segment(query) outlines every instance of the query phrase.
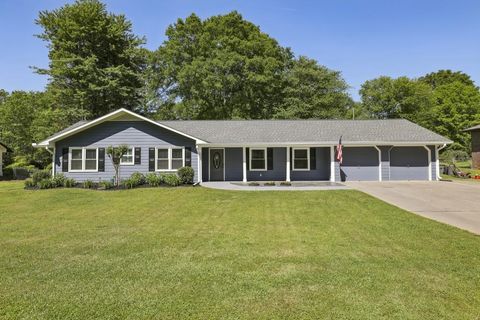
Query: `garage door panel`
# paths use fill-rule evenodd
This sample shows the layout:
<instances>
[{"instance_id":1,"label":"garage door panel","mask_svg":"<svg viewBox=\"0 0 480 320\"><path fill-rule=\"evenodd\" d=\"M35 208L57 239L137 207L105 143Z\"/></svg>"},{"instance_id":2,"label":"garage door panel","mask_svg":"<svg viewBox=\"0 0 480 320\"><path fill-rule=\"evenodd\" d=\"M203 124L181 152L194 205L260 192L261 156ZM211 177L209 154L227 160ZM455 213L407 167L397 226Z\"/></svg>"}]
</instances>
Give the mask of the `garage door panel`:
<instances>
[{"instance_id":1,"label":"garage door panel","mask_svg":"<svg viewBox=\"0 0 480 320\"><path fill-rule=\"evenodd\" d=\"M343 147L343 162L341 166L340 171L342 181L379 181L379 167L378 150L373 147Z\"/></svg>"},{"instance_id":2,"label":"garage door panel","mask_svg":"<svg viewBox=\"0 0 480 320\"><path fill-rule=\"evenodd\" d=\"M428 180L428 172L429 168L428 161L428 153L426 149L422 147L393 147L390 152L390 180Z\"/></svg>"}]
</instances>

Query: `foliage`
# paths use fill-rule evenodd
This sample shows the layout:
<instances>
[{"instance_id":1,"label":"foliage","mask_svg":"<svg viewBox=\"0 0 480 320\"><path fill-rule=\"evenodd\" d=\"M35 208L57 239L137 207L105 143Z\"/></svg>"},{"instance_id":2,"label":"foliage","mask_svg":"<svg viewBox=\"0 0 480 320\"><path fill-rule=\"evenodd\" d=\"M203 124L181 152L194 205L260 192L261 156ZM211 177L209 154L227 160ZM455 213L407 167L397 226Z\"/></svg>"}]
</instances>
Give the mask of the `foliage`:
<instances>
[{"instance_id":1,"label":"foliage","mask_svg":"<svg viewBox=\"0 0 480 320\"><path fill-rule=\"evenodd\" d=\"M99 189L107 190L111 189L115 187L114 183L111 181L100 181L99 184Z\"/></svg>"},{"instance_id":2,"label":"foliage","mask_svg":"<svg viewBox=\"0 0 480 320\"><path fill-rule=\"evenodd\" d=\"M251 186L259 186L261 185L257 182L249 182L248 185Z\"/></svg>"},{"instance_id":3,"label":"foliage","mask_svg":"<svg viewBox=\"0 0 480 320\"><path fill-rule=\"evenodd\" d=\"M266 182L265 181L264 186L275 186L276 185L275 182L271 181L270 182Z\"/></svg>"},{"instance_id":4,"label":"foliage","mask_svg":"<svg viewBox=\"0 0 480 320\"><path fill-rule=\"evenodd\" d=\"M145 178L148 185L152 187L157 187L161 185L163 183L162 178L161 176L155 173L151 172L147 174Z\"/></svg>"},{"instance_id":5,"label":"foliage","mask_svg":"<svg viewBox=\"0 0 480 320\"><path fill-rule=\"evenodd\" d=\"M430 85L434 89L440 86L453 83L454 82L459 82L465 85L475 87L475 83L471 80L470 76L460 71L455 72L451 70L439 70L439 71L426 74L426 75L419 78L419 80Z\"/></svg>"},{"instance_id":6,"label":"foliage","mask_svg":"<svg viewBox=\"0 0 480 320\"><path fill-rule=\"evenodd\" d=\"M43 180L50 179L52 175L52 173L48 171L44 170L37 170L33 172L32 176L32 180L34 184L38 184L39 182Z\"/></svg>"},{"instance_id":7,"label":"foliage","mask_svg":"<svg viewBox=\"0 0 480 320\"><path fill-rule=\"evenodd\" d=\"M346 111L352 107L353 102L347 92L348 86L339 71L333 71L323 66L319 65L317 61L303 56L300 56L286 72L285 77L286 83L283 90L284 99L274 114L274 118L289 119L304 119L315 118L319 119L338 118L345 118Z\"/></svg>"},{"instance_id":8,"label":"foliage","mask_svg":"<svg viewBox=\"0 0 480 320\"><path fill-rule=\"evenodd\" d=\"M283 186L291 186L292 185L291 182L285 181L280 182L280 185Z\"/></svg>"},{"instance_id":9,"label":"foliage","mask_svg":"<svg viewBox=\"0 0 480 320\"><path fill-rule=\"evenodd\" d=\"M2 169L3 176L1 177L0 178L2 180L9 180L14 179L14 175L13 168L7 167Z\"/></svg>"},{"instance_id":10,"label":"foliage","mask_svg":"<svg viewBox=\"0 0 480 320\"><path fill-rule=\"evenodd\" d=\"M60 174L56 174L51 180L52 180L52 184L56 187L65 187L66 182L67 178L63 174L59 173Z\"/></svg>"},{"instance_id":11,"label":"foliage","mask_svg":"<svg viewBox=\"0 0 480 320\"><path fill-rule=\"evenodd\" d=\"M57 9L50 11L41 11L36 22L44 31L38 37L48 43L50 63L48 69L37 69L38 73L48 75L50 80L48 87L55 97L57 103L68 108L73 107L77 109L80 115L92 117L100 116L120 107L129 108L136 105L139 100L139 90L142 85L142 78L141 74L144 64L144 54L140 46L144 43L144 39L138 37L132 33L132 25L125 16L108 13L104 4L97 0L78 0L71 4L67 4Z\"/></svg>"},{"instance_id":12,"label":"foliage","mask_svg":"<svg viewBox=\"0 0 480 320\"><path fill-rule=\"evenodd\" d=\"M163 118L202 119L217 119L250 118L255 119L270 118L275 107L280 103L283 84L283 72L291 60L292 54L289 49L281 47L276 40L264 33L254 24L245 20L237 11L223 15L213 16L204 20L193 14L185 19L178 19L176 23L168 27L166 32L167 40L153 55L152 77L148 82L156 84L150 89L157 93L158 117Z\"/></svg>"},{"instance_id":13,"label":"foliage","mask_svg":"<svg viewBox=\"0 0 480 320\"><path fill-rule=\"evenodd\" d=\"M431 88L425 83L405 77L393 78L383 76L375 79L366 81L361 87L360 94L363 106L363 110L369 117L379 119L404 118L416 122L424 117L425 113L429 111L432 107L433 103L431 92Z\"/></svg>"},{"instance_id":14,"label":"foliage","mask_svg":"<svg viewBox=\"0 0 480 320\"><path fill-rule=\"evenodd\" d=\"M131 189L141 185L145 184L145 177L142 173L136 172L135 172L127 179L122 182L124 186L128 189Z\"/></svg>"},{"instance_id":15,"label":"foliage","mask_svg":"<svg viewBox=\"0 0 480 320\"><path fill-rule=\"evenodd\" d=\"M115 185L118 187L120 184L120 162L122 157L127 153L129 149L129 145L120 145L116 147L110 146L106 149L106 153L111 160L114 168L115 174L114 181L115 179Z\"/></svg>"},{"instance_id":16,"label":"foliage","mask_svg":"<svg viewBox=\"0 0 480 320\"><path fill-rule=\"evenodd\" d=\"M187 167L189 166L185 167L182 167L178 169L177 174L183 184L191 184L193 183L194 175L194 171L192 167Z\"/></svg>"},{"instance_id":17,"label":"foliage","mask_svg":"<svg viewBox=\"0 0 480 320\"><path fill-rule=\"evenodd\" d=\"M451 139L456 143L454 147L461 150L470 151L470 141L471 137L469 132L463 132L464 129L480 123L480 93L478 89L472 86L463 84L459 82L453 82L453 83L442 85L436 88L433 95L435 105L432 109L429 115L424 122L424 125L438 133Z\"/></svg>"},{"instance_id":18,"label":"foliage","mask_svg":"<svg viewBox=\"0 0 480 320\"><path fill-rule=\"evenodd\" d=\"M27 188L34 188L38 186L33 182L33 179L29 178L28 178L24 180L24 187Z\"/></svg>"},{"instance_id":19,"label":"foliage","mask_svg":"<svg viewBox=\"0 0 480 320\"><path fill-rule=\"evenodd\" d=\"M67 188L71 188L76 186L76 181L72 178L68 178L66 179L65 179L64 183L64 187Z\"/></svg>"},{"instance_id":20,"label":"foliage","mask_svg":"<svg viewBox=\"0 0 480 320\"><path fill-rule=\"evenodd\" d=\"M182 184L182 182L178 175L177 174L173 174L165 173L161 175L161 177L162 181L168 186L174 187Z\"/></svg>"},{"instance_id":21,"label":"foliage","mask_svg":"<svg viewBox=\"0 0 480 320\"><path fill-rule=\"evenodd\" d=\"M93 181L88 179L83 182L83 188L88 189L93 189L97 186L96 185Z\"/></svg>"},{"instance_id":22,"label":"foliage","mask_svg":"<svg viewBox=\"0 0 480 320\"><path fill-rule=\"evenodd\" d=\"M470 159L470 155L466 152L461 150L448 149L441 153L439 158L443 163L447 163L450 164L455 163L458 161L466 161Z\"/></svg>"},{"instance_id":23,"label":"foliage","mask_svg":"<svg viewBox=\"0 0 480 320\"><path fill-rule=\"evenodd\" d=\"M44 179L37 182L39 183L36 184L39 189L48 189L55 188L56 186L52 180L53 179Z\"/></svg>"},{"instance_id":24,"label":"foliage","mask_svg":"<svg viewBox=\"0 0 480 320\"><path fill-rule=\"evenodd\" d=\"M13 157L13 162L6 166L8 168L15 168L19 167L26 168L30 170L34 170L36 168L35 167L27 157L27 156L20 155L18 156Z\"/></svg>"}]
</instances>

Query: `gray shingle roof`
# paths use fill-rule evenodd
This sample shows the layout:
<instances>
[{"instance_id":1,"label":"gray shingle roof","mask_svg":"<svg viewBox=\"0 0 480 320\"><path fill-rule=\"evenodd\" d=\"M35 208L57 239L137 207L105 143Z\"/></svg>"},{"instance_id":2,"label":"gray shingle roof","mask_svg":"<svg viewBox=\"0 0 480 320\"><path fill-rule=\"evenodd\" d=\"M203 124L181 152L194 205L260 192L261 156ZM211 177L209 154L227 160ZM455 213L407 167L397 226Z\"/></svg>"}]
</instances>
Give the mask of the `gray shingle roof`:
<instances>
[{"instance_id":1,"label":"gray shingle roof","mask_svg":"<svg viewBox=\"0 0 480 320\"><path fill-rule=\"evenodd\" d=\"M470 128L465 129L464 131L469 131L480 130L480 124L475 126L474 126Z\"/></svg>"},{"instance_id":2,"label":"gray shingle roof","mask_svg":"<svg viewBox=\"0 0 480 320\"><path fill-rule=\"evenodd\" d=\"M72 125L52 135L47 138L43 139L45 140L49 140L62 134L65 132L69 131L78 127L91 121L84 120L80 120Z\"/></svg>"},{"instance_id":3,"label":"gray shingle roof","mask_svg":"<svg viewBox=\"0 0 480 320\"><path fill-rule=\"evenodd\" d=\"M341 135L343 143L377 142L392 143L406 143L410 142L417 143L427 142L432 143L450 143L450 140L433 132L404 119L394 119L390 120L233 120L217 121L213 120L195 121L158 121L162 124L200 139L212 143L300 143L304 142L321 143L336 143Z\"/></svg>"}]
</instances>

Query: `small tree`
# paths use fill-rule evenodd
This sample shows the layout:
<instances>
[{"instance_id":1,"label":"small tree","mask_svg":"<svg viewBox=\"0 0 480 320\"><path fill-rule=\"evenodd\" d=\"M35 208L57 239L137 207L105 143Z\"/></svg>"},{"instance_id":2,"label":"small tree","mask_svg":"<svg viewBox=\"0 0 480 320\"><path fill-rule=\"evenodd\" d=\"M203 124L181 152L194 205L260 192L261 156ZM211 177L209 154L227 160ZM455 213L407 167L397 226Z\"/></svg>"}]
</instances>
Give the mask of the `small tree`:
<instances>
[{"instance_id":1,"label":"small tree","mask_svg":"<svg viewBox=\"0 0 480 320\"><path fill-rule=\"evenodd\" d=\"M129 145L120 145L116 147L110 146L109 146L106 151L107 154L111 160L115 171L115 185L118 187L120 184L120 161L123 156L127 153L129 149Z\"/></svg>"}]
</instances>

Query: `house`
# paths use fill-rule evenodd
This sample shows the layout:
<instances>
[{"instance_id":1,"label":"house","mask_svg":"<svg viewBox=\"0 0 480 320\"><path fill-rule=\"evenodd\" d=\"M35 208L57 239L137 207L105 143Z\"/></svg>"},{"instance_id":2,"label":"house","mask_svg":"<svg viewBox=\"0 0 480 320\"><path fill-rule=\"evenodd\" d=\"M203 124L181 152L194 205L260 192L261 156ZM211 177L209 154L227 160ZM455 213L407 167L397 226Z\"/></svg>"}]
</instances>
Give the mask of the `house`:
<instances>
[{"instance_id":1,"label":"house","mask_svg":"<svg viewBox=\"0 0 480 320\"><path fill-rule=\"evenodd\" d=\"M0 177L4 176L3 175L3 154L10 150L9 149L5 144L4 144L0 142Z\"/></svg>"},{"instance_id":2,"label":"house","mask_svg":"<svg viewBox=\"0 0 480 320\"><path fill-rule=\"evenodd\" d=\"M471 136L471 146L472 154L471 152L472 160L472 167L475 169L480 169L480 125L478 125L464 130L470 132Z\"/></svg>"},{"instance_id":3,"label":"house","mask_svg":"<svg viewBox=\"0 0 480 320\"><path fill-rule=\"evenodd\" d=\"M121 109L91 121L81 121L38 143L33 143L34 147L48 149L52 154L53 174L62 173L78 181L91 180L111 180L114 175L114 169L105 151L109 145L128 144L131 148L121 161L121 172L123 177L128 177L134 172L174 172L182 166L191 166L195 173L194 182L215 181L294 181L317 180L333 181L366 180L376 181L399 180L437 180L439 176L438 150L452 141L406 120L283 120L169 121L155 121L125 109ZM336 147L342 136L343 161L341 165L336 158Z\"/></svg>"}]
</instances>

